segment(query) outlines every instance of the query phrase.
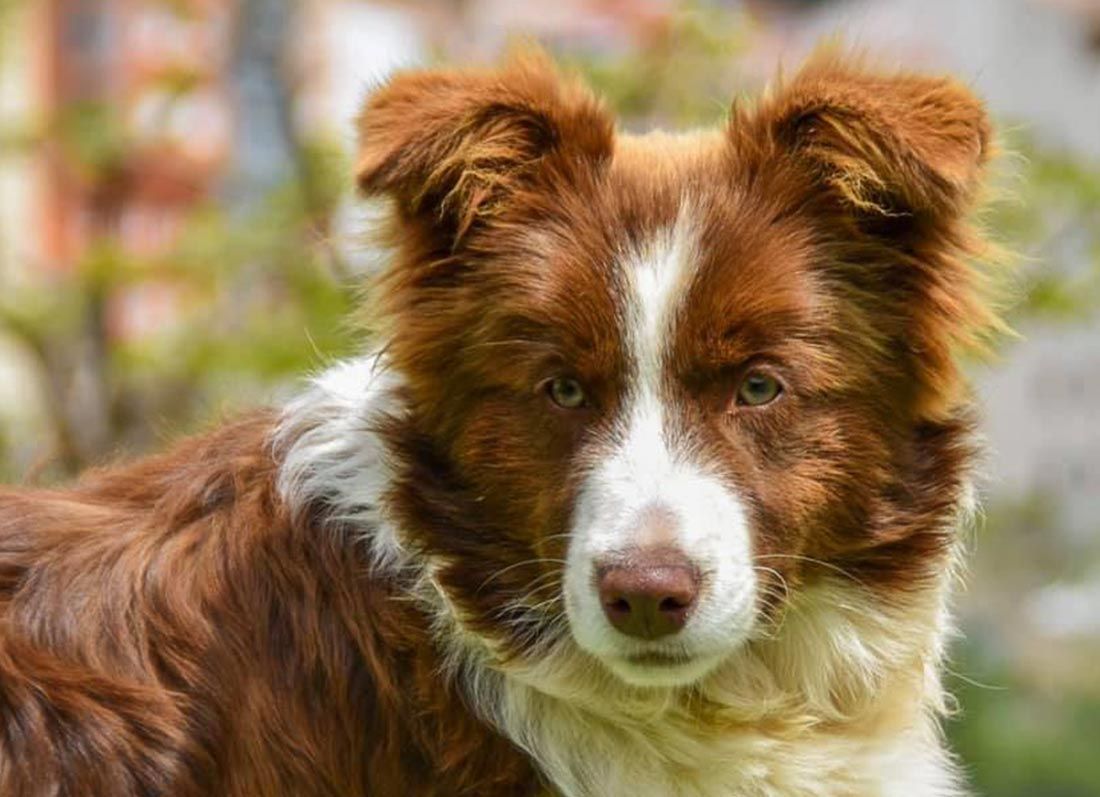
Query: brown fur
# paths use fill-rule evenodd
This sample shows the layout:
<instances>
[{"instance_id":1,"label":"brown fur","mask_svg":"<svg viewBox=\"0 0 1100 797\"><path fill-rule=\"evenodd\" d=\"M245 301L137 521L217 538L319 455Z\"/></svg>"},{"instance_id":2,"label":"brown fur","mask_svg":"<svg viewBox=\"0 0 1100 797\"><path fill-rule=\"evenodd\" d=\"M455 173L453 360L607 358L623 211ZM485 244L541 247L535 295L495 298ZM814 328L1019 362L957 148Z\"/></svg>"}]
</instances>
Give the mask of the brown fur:
<instances>
[{"instance_id":1,"label":"brown fur","mask_svg":"<svg viewBox=\"0 0 1100 797\"><path fill-rule=\"evenodd\" d=\"M138 464L91 473L72 491L0 492L0 598L4 619L0 637L0 795L22 796L153 795L473 795L530 793L534 781L528 764L508 744L473 719L454 690L440 681L422 618L409 604L394 600L389 585L366 578L367 564L332 530L289 517L273 489L274 462L268 441L273 416L260 413Z\"/></svg>"},{"instance_id":2,"label":"brown fur","mask_svg":"<svg viewBox=\"0 0 1100 797\"><path fill-rule=\"evenodd\" d=\"M387 419L382 430L398 466L388 499L416 555L442 564L434 575L471 632L504 643L505 655L523 657L562 631L557 595L570 507L589 452L623 399L630 357L614 328L620 311L616 256L673 222L687 193L701 222L701 261L678 314L669 392L676 399L678 431L749 499L756 557L794 589L822 574L804 556L845 571L892 601L934 579L946 566L954 516L970 460L972 419L955 356L996 325L970 261L980 244L966 221L991 144L981 104L952 80L882 74L826 53L752 108L736 108L725 132L686 139L619 137L601 103L536 58L484 72L433 71L399 76L372 97L363 116L359 186L392 200L394 260L377 287L381 332L393 365L404 376L407 413ZM151 459L92 472L69 491L0 491L0 793L7 795L523 795L541 788L529 759L470 712L458 684L442 676L437 642L399 575L375 574L353 531L326 517L324 503L293 513L275 488L280 454L271 447L274 416L260 412ZM737 381L749 363L773 367L791 387L767 413L730 408ZM594 404L584 412L553 414L534 385L564 368L590 389ZM539 610L515 608L538 578Z\"/></svg>"},{"instance_id":3,"label":"brown fur","mask_svg":"<svg viewBox=\"0 0 1100 797\"><path fill-rule=\"evenodd\" d=\"M887 588L915 587L941 575L954 537L953 519L973 457L971 409L956 358L998 327L974 261L985 251L968 218L990 150L988 123L980 102L951 79L881 74L826 50L754 107L734 109L725 136L619 138L609 155L604 136L609 124L595 100L571 86L551 89L542 62L522 61L501 73L421 73L394 81L368 104L360 185L397 202L393 240L396 257L378 289L389 355L408 380L414 428L395 432L396 445L420 441L406 456L421 463L396 500L404 523L424 551L452 563L441 576L479 631L499 637L500 605L523 596L552 601L559 583L545 562L563 558L570 506L587 463L578 452L608 429L623 398L630 363L612 319L621 318L616 258L657 230L672 225L686 192L703 222L700 266L679 318L676 385L684 432L711 455L757 510L759 552L789 585L815 575L797 556L819 558ZM729 401L746 362L789 362L792 388L770 413L728 414ZM597 408L548 424L545 403L531 387L561 368L590 388ZM386 114L394 107L414 108L432 122L404 126ZM482 179L490 162L495 166L490 207L466 181ZM473 131L474 121L490 127L491 157ZM424 190L459 203L425 206ZM531 624L513 619L529 642ZM459 235L450 214L463 218ZM542 577L536 596L527 586Z\"/></svg>"}]
</instances>

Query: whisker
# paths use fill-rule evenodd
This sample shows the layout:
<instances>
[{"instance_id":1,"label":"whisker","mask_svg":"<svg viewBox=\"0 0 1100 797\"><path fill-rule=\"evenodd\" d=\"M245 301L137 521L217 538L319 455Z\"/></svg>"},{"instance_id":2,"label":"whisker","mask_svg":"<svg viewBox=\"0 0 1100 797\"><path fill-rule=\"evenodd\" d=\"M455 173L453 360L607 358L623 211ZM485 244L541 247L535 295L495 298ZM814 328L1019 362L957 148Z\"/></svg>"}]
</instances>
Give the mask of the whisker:
<instances>
[{"instance_id":1,"label":"whisker","mask_svg":"<svg viewBox=\"0 0 1100 797\"><path fill-rule=\"evenodd\" d=\"M560 581L545 582L537 586L531 587L511 599L508 603L518 607L531 608L531 602L536 601L548 590L552 590L552 595L548 598L542 599L541 603L545 603L549 601L559 600L562 598Z\"/></svg>"},{"instance_id":2,"label":"whisker","mask_svg":"<svg viewBox=\"0 0 1100 797\"><path fill-rule=\"evenodd\" d=\"M790 590L788 582L781 572L773 568L759 565L753 565L753 570L758 570L772 574L778 579L783 591L783 596L785 599L790 597Z\"/></svg>"},{"instance_id":3,"label":"whisker","mask_svg":"<svg viewBox=\"0 0 1100 797\"><path fill-rule=\"evenodd\" d=\"M521 567L529 566L535 564L559 564L564 565L565 561L560 559L542 558L541 557L518 562L503 568L495 572L485 579L478 588L476 592L479 592L492 581L506 573Z\"/></svg>"},{"instance_id":4,"label":"whisker","mask_svg":"<svg viewBox=\"0 0 1100 797\"><path fill-rule=\"evenodd\" d=\"M529 610L537 612L544 612L548 607L561 602L561 598L560 595L555 595L551 597L535 604L529 606Z\"/></svg>"},{"instance_id":5,"label":"whisker","mask_svg":"<svg viewBox=\"0 0 1100 797\"><path fill-rule=\"evenodd\" d=\"M847 578L861 586L867 588L868 586L863 580L841 567L829 562L811 557L801 555L789 554L764 554L756 557L759 560L777 558L791 559L808 562L819 565L837 573Z\"/></svg>"}]
</instances>

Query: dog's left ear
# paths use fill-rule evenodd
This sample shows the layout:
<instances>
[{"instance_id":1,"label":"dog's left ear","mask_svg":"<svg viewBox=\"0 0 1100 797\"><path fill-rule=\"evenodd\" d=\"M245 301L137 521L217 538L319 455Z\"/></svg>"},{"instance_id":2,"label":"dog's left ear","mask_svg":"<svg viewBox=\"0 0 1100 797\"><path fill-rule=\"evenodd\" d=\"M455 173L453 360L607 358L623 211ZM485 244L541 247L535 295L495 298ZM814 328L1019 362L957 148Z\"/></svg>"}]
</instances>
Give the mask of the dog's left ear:
<instances>
[{"instance_id":1,"label":"dog's left ear","mask_svg":"<svg viewBox=\"0 0 1100 797\"><path fill-rule=\"evenodd\" d=\"M953 79L920 75L879 73L864 67L859 60L827 49L812 57L787 86L783 86L765 104L762 116L775 143L786 152L798 156L853 209L883 216L958 214L965 211L979 186L982 169L990 154L990 126L982 104L966 87Z\"/></svg>"},{"instance_id":2,"label":"dog's left ear","mask_svg":"<svg viewBox=\"0 0 1100 797\"><path fill-rule=\"evenodd\" d=\"M370 96L359 120L360 147L357 168L357 181L363 193L388 195L396 200L402 212L445 227L457 239L479 219L491 214L508 195L527 187L540 167L578 168L605 160L612 151L613 122L600 103L584 86L560 76L546 57L536 52L514 57L503 68L492 70L430 70L401 73Z\"/></svg>"},{"instance_id":3,"label":"dog's left ear","mask_svg":"<svg viewBox=\"0 0 1100 797\"><path fill-rule=\"evenodd\" d=\"M965 86L950 78L876 71L857 58L832 50L819 51L792 79L779 85L753 110L735 110L727 133L751 175L770 173L770 183L787 204L828 220L829 270L878 351L891 353L887 366L902 375L899 389L914 394L913 405L922 417L946 416L966 390L957 361L960 351L985 353L989 338L1006 330L996 313L985 268L995 251L970 221L970 212L980 197L984 168L991 155L991 128L982 104Z\"/></svg>"}]
</instances>

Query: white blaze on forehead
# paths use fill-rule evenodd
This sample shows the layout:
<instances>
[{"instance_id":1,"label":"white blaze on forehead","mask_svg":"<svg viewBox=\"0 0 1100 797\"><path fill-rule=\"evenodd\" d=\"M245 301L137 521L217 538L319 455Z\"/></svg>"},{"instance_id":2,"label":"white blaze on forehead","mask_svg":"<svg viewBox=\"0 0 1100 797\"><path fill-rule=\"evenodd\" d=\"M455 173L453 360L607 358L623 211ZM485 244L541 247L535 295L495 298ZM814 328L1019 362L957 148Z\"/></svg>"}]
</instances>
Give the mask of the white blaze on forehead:
<instances>
[{"instance_id":1,"label":"white blaze on forehead","mask_svg":"<svg viewBox=\"0 0 1100 797\"><path fill-rule=\"evenodd\" d=\"M655 490L674 455L666 443L665 410L661 400L662 366L672 338L672 321L696 265L696 233L686 203L673 225L660 230L637 250L628 255L623 266L629 290L624 336L634 364L628 389L628 409L619 422L617 431L622 437L617 459L627 467L639 490Z\"/></svg>"},{"instance_id":2,"label":"white blaze on forehead","mask_svg":"<svg viewBox=\"0 0 1100 797\"><path fill-rule=\"evenodd\" d=\"M647 243L627 257L623 266L630 290L628 299L626 339L636 365L637 389L656 391L659 387L662 360L671 338L670 332L673 317L697 264L697 235L689 204L685 203L674 224L660 231Z\"/></svg>"},{"instance_id":3,"label":"white blaze on forehead","mask_svg":"<svg viewBox=\"0 0 1100 797\"><path fill-rule=\"evenodd\" d=\"M566 605L575 639L585 650L598 656L626 680L653 686L693 681L749 635L755 604L755 582L750 560L751 546L746 516L739 498L720 478L695 460L692 452L668 437L668 420L676 411L662 385L675 317L699 261L697 227L687 205L672 226L656 233L649 242L624 258L622 266L629 291L623 334L633 365L621 415L595 456L597 463L583 483L575 505L565 577ZM623 658L655 646L618 634L605 617L594 585L597 563L640 544L641 518L655 509L671 520L667 543L678 546L706 576L701 596L683 631L674 636L672 646L696 659L690 664L654 673Z\"/></svg>"}]
</instances>

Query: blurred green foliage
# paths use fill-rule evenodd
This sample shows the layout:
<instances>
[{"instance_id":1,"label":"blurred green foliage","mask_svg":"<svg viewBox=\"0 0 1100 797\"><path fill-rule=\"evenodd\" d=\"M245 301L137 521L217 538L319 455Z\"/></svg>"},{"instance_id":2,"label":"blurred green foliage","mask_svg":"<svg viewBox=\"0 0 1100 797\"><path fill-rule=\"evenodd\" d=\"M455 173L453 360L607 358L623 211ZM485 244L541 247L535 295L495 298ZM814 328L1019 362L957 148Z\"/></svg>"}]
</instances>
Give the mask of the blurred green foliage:
<instances>
[{"instance_id":1,"label":"blurred green foliage","mask_svg":"<svg viewBox=\"0 0 1100 797\"><path fill-rule=\"evenodd\" d=\"M1083 323L1094 318L1100 310L1100 164L1089 163L1065 153L1047 150L1031 136L1017 130L1006 137L1007 163L1015 165L1015 173L1004 187L1006 199L994 204L990 222L999 237L1023 256L1021 300L1014 309L1014 316L1025 322Z\"/></svg>"},{"instance_id":2,"label":"blurred green foliage","mask_svg":"<svg viewBox=\"0 0 1100 797\"><path fill-rule=\"evenodd\" d=\"M663 24L651 26L638 49L619 52L594 52L562 53L562 60L569 66L582 72L591 85L604 95L628 127L640 129L663 127L679 129L718 123L728 113L731 98L750 89L740 71L740 62L755 26L751 17L714 4L687 2Z\"/></svg>"},{"instance_id":3,"label":"blurred green foliage","mask_svg":"<svg viewBox=\"0 0 1100 797\"><path fill-rule=\"evenodd\" d=\"M1037 493L1002 500L990 508L976 547L969 610L964 636L955 646L947 683L958 700L959 710L947 726L956 753L972 776L978 794L994 797L1090 797L1100 793L1100 758L1093 752L1100 737L1100 684L1095 663L1100 660L1100 636L1049 637L1040 643L1027 632L1034 610L1024 598L1052 585L1080 583L1099 565L1087 539L1073 546L1058 540L1061 507L1051 495Z\"/></svg>"},{"instance_id":4,"label":"blurred green foliage","mask_svg":"<svg viewBox=\"0 0 1100 797\"><path fill-rule=\"evenodd\" d=\"M315 366L322 355L335 358L347 352L352 342L344 327L352 305L351 279L328 231L335 210L349 186L347 156L331 142L311 138L288 125L281 133L288 138L294 163L281 184L239 187L232 203L218 190L188 210L169 247L146 255L123 243L118 227L140 171L166 157L131 132L116 101L93 96L60 105L34 124L9 120L5 137L7 157L49 152L90 200L85 221L90 240L75 262L54 265L31 279L4 285L0 295L0 333L24 352L44 401L45 425L28 472L25 453L21 476L42 482L71 476L85 466L125 452L143 451L160 443L167 429L176 435L235 408L268 400L275 389ZM159 114L162 124L196 84L170 69L157 78L168 101ZM267 64L267 77L291 104L294 93L276 64ZM10 463L17 435L0 435L0 463ZM18 0L0 5L0 23L19 10ZM119 330L119 322L138 316L137 332ZM173 13L190 13L182 3ZM186 172L170 179L187 181Z\"/></svg>"},{"instance_id":5,"label":"blurred green foliage","mask_svg":"<svg viewBox=\"0 0 1100 797\"><path fill-rule=\"evenodd\" d=\"M952 667L969 674L966 679L954 679L950 685L962 709L961 715L949 725L954 750L970 775L978 794L994 797L1092 797L1100 792L1100 757L1095 753L1100 735L1100 695L1044 688L1032 679L1020 677L994 655L984 651L977 638L957 649Z\"/></svg>"},{"instance_id":6,"label":"blurred green foliage","mask_svg":"<svg viewBox=\"0 0 1100 797\"><path fill-rule=\"evenodd\" d=\"M324 223L345 186L333 179L333 162L344 164L337 151L314 142L302 146L303 171L242 214L232 214L211 198L189 212L178 238L166 252L144 256L125 250L108 229L98 232L85 253L64 272L4 290L0 297L0 325L33 356L46 392L57 395L51 419L59 444L50 454L57 462L38 478L61 477L122 448L139 451L157 442L149 425L186 432L212 413L269 397L272 388L316 365L320 353L338 357L350 349L344 323L352 305L341 258L326 239ZM112 109L102 104L65 108L64 134L68 157L90 180L109 179L131 151L117 131L121 128ZM122 301L142 302L145 290L168 302L163 323L154 323L143 335L118 335L111 325ZM88 419L88 407L61 405L74 386L66 377L81 369L93 369L92 381L103 389L104 417ZM81 422L104 427L93 439L81 441ZM90 358L82 354L90 341L95 350Z\"/></svg>"}]
</instances>

